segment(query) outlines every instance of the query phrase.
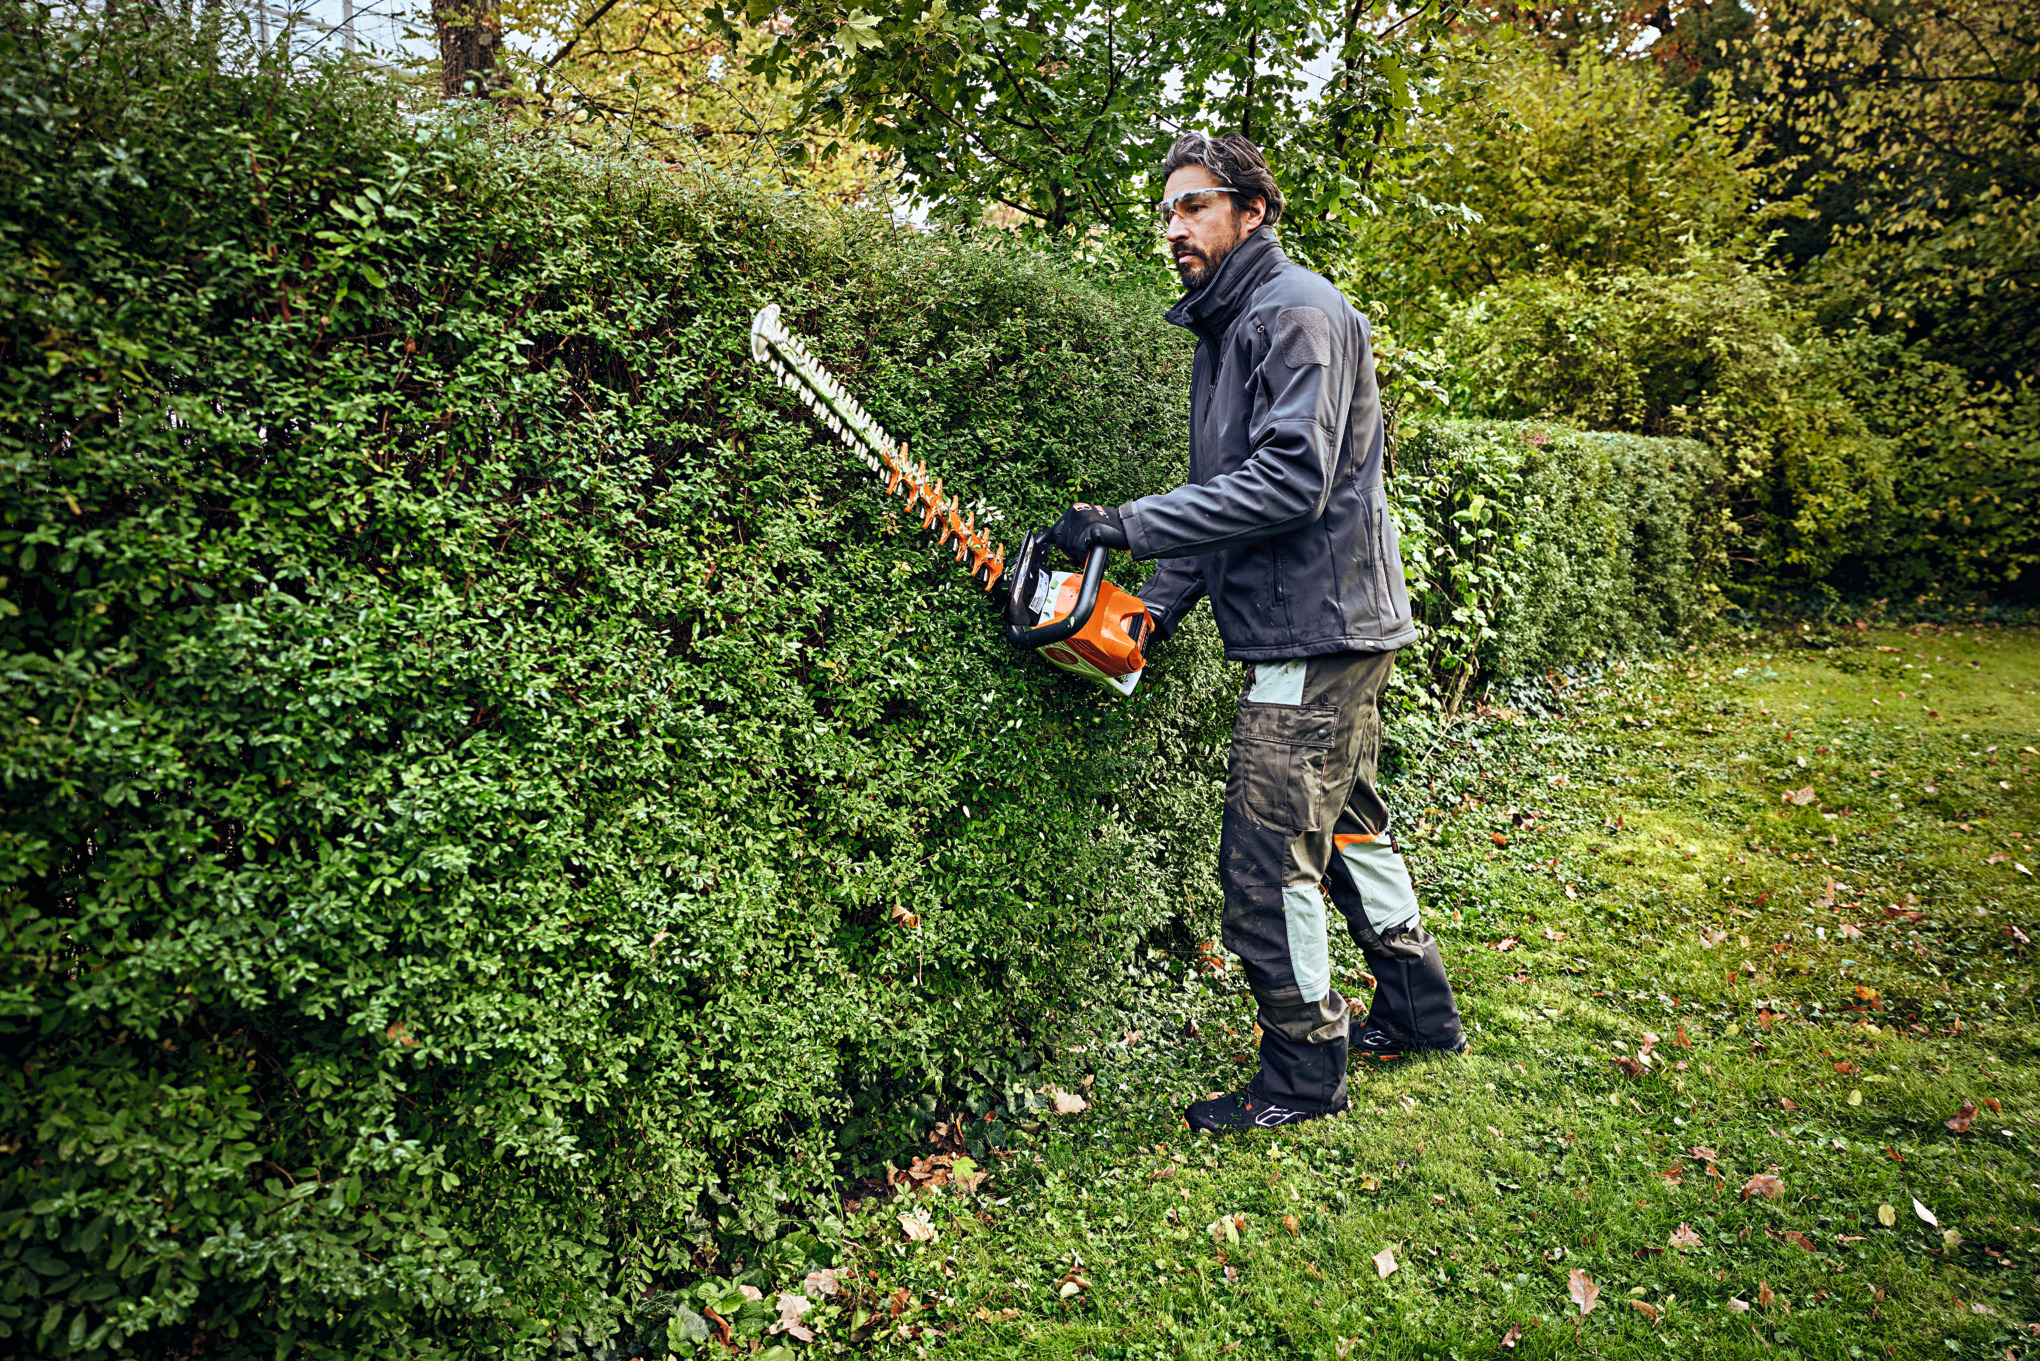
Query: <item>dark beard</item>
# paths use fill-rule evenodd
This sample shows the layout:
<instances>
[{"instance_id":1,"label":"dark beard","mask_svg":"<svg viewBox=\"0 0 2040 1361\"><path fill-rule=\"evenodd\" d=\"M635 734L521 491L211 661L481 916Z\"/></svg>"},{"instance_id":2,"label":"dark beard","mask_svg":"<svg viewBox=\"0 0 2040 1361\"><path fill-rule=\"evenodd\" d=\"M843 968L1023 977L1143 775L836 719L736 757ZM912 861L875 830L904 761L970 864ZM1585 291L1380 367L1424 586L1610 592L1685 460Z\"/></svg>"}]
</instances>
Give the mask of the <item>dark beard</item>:
<instances>
[{"instance_id":1,"label":"dark beard","mask_svg":"<svg viewBox=\"0 0 2040 1361\"><path fill-rule=\"evenodd\" d=\"M1193 247L1176 256L1174 262L1186 294L1195 291L1207 281L1237 245L1238 241L1217 253L1215 257L1208 257Z\"/></svg>"}]
</instances>

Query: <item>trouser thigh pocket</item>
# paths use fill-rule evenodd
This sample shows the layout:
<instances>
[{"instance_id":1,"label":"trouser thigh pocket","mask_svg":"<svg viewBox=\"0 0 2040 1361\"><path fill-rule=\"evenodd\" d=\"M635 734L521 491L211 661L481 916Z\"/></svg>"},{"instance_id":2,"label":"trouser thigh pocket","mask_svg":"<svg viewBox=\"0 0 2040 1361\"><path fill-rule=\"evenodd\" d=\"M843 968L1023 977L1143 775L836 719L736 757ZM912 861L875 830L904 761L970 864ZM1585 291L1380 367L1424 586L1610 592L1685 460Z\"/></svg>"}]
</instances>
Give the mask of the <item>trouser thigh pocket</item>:
<instances>
[{"instance_id":1,"label":"trouser thigh pocket","mask_svg":"<svg viewBox=\"0 0 2040 1361\"><path fill-rule=\"evenodd\" d=\"M1265 828L1292 836L1322 828L1326 757L1331 746L1339 711L1336 706L1248 703L1241 703L1231 743L1225 806Z\"/></svg>"}]
</instances>

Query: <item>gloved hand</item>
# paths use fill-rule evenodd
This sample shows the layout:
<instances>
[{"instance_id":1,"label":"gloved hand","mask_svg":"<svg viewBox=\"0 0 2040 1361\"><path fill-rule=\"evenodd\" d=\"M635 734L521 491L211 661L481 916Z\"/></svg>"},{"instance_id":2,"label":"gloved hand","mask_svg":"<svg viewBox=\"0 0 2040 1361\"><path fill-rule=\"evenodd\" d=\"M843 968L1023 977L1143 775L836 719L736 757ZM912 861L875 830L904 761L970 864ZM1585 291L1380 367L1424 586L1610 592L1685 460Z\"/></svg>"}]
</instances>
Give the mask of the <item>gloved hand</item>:
<instances>
[{"instance_id":1,"label":"gloved hand","mask_svg":"<svg viewBox=\"0 0 2040 1361\"><path fill-rule=\"evenodd\" d=\"M1074 561L1081 565L1091 547L1101 545L1113 548L1128 548L1129 541L1118 509L1075 503L1049 531L1049 539Z\"/></svg>"}]
</instances>

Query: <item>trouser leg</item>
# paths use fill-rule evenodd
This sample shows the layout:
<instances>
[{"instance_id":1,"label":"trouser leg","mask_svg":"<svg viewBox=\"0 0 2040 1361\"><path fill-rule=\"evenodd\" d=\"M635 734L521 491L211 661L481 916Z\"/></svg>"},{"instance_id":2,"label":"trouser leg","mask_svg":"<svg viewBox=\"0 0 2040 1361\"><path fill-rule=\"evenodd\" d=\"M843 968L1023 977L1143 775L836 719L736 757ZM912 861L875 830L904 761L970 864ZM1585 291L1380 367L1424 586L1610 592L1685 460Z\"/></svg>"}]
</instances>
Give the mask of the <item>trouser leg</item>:
<instances>
[{"instance_id":1,"label":"trouser leg","mask_svg":"<svg viewBox=\"0 0 2040 1361\"><path fill-rule=\"evenodd\" d=\"M1386 684L1390 653L1376 683L1357 689L1348 702L1363 709L1356 717L1350 767L1352 777L1334 825L1333 847L1325 878L1326 887L1377 980L1375 994L1366 1019L1405 1044L1456 1050L1464 1039L1455 999L1435 940L1421 925L1415 891L1388 824L1388 811L1376 785L1380 741L1379 696Z\"/></svg>"},{"instance_id":2,"label":"trouser leg","mask_svg":"<svg viewBox=\"0 0 2040 1361\"><path fill-rule=\"evenodd\" d=\"M1349 1014L1345 998L1331 988L1325 902L1315 883L1282 883L1284 877L1296 878L1291 834L1262 826L1229 805L1224 813L1220 849L1220 874L1225 900L1222 942L1237 956L1258 1005L1257 1020L1261 1028L1260 1069L1248 1088L1251 1098L1302 1111L1334 1109L1344 1105Z\"/></svg>"},{"instance_id":3,"label":"trouser leg","mask_svg":"<svg viewBox=\"0 0 2040 1361\"><path fill-rule=\"evenodd\" d=\"M1256 678L1242 702L1233 737L1219 855L1219 873L1225 899L1222 941L1238 957L1257 1004L1261 1031L1260 1069L1248 1088L1250 1099L1310 1112L1344 1107L1349 1014L1345 999L1331 987L1326 902L1319 886L1331 847L1325 799L1327 753L1334 749L1339 714L1336 705L1309 701L1304 686L1306 663L1258 664Z\"/></svg>"}]
</instances>

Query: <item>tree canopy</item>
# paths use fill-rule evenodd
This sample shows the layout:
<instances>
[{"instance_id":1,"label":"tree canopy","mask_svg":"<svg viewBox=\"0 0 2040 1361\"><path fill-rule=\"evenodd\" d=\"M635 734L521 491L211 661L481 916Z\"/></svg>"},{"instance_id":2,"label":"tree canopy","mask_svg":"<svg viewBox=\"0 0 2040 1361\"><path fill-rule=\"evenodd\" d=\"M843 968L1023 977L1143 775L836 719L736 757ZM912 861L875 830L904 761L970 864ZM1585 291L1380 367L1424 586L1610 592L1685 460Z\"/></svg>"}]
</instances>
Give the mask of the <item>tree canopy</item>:
<instances>
[{"instance_id":1,"label":"tree canopy","mask_svg":"<svg viewBox=\"0 0 2040 1361\"><path fill-rule=\"evenodd\" d=\"M774 40L752 65L759 74L798 81L816 114L897 158L905 192L942 219L976 221L988 204L1002 205L1038 230L1146 231L1161 153L1181 129L1238 130L1265 147L1288 202L1286 241L1309 257L1335 256L1353 222L1405 196L1410 169L1429 152L1409 137L1419 116L1467 102L1473 91L1451 78L1442 60L1446 41L1464 21L1467 7L1455 0L1400 7L1377 0L1256 0L1216 8L1170 0L1000 0L978 9L949 9L945 0L917 0L881 14L817 0L777 7L757 1L717 12L727 31L768 23Z\"/></svg>"}]
</instances>

